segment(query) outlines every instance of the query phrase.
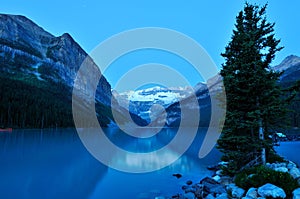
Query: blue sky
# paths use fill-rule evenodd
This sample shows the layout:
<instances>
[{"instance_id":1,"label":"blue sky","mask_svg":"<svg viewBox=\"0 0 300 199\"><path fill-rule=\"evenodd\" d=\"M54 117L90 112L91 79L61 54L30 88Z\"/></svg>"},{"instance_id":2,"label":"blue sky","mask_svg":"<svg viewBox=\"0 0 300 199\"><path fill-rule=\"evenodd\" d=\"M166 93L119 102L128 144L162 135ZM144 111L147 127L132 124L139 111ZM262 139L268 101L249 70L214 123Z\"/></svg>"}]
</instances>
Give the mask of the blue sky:
<instances>
[{"instance_id":1,"label":"blue sky","mask_svg":"<svg viewBox=\"0 0 300 199\"><path fill-rule=\"evenodd\" d=\"M76 0L72 1L54 0L50 1L32 0L0 0L0 12L3 13L24 15L32 20L54 35L58 36L66 32L70 33L75 40L89 53L93 49L101 42L113 35L123 31L135 28L150 27L160 27L173 29L187 35L195 40L206 49L206 50L219 68L224 60L219 54L224 51L225 46L229 42L237 13L243 8L244 1L238 0L233 0L229 1L219 0L204 1L198 0L183 1L175 0L129 0L125 1L117 0L104 1L98 0ZM279 53L273 63L275 65L279 63L288 55L293 54L300 56L299 48L300 44L299 41L300 30L299 26L300 14L299 9L300 5L300 1L296 0L291 0L287 1L270 1L267 13L269 21L276 23L275 29L277 38L282 40L281 45L286 47ZM198 76L194 74L192 67L183 61L166 54L161 56L154 54L150 55L144 52L139 52L136 57L130 56L116 63L114 69L109 70L104 74L113 87L122 74L137 64L152 62L167 64L173 67L189 79L191 86L202 80ZM248 1L252 3L265 4L266 0L252 1Z\"/></svg>"}]
</instances>

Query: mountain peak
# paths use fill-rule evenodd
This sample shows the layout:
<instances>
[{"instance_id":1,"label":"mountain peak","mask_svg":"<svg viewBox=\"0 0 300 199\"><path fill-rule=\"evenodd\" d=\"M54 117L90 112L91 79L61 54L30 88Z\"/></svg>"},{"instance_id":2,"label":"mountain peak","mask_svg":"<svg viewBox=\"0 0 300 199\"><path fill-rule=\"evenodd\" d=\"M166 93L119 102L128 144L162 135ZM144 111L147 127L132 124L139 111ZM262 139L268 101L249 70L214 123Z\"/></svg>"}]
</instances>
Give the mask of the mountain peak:
<instances>
[{"instance_id":1,"label":"mountain peak","mask_svg":"<svg viewBox=\"0 0 300 199\"><path fill-rule=\"evenodd\" d=\"M274 67L276 69L274 70L281 71L285 70L300 63L300 57L299 57L295 55L290 55L288 56L278 65Z\"/></svg>"}]
</instances>

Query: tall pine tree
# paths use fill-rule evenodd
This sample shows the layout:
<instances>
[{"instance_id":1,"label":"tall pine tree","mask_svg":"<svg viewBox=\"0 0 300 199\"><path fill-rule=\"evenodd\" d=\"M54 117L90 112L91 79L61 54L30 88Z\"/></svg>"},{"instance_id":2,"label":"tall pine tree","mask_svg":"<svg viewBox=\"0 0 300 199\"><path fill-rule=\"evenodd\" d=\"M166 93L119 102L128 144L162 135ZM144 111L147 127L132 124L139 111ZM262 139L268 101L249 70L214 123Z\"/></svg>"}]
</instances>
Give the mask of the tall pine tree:
<instances>
[{"instance_id":1,"label":"tall pine tree","mask_svg":"<svg viewBox=\"0 0 300 199\"><path fill-rule=\"evenodd\" d=\"M267 5L261 7L247 3L241 12L239 12L231 40L222 55L225 59L221 72L226 92L227 104L227 112L225 124L221 138L218 141L218 147L223 153L222 159L229 162L228 171L233 174L237 172L251 161L258 160L265 164L266 158L272 149L272 142L267 139L273 130L276 129L285 116L287 111L285 100L280 97L284 94L278 84L278 80L281 74L273 70L270 66L271 62L275 58L275 53L283 48L278 46L280 41L275 38L274 33L274 23L269 23L266 18L266 11Z\"/></svg>"}]
</instances>

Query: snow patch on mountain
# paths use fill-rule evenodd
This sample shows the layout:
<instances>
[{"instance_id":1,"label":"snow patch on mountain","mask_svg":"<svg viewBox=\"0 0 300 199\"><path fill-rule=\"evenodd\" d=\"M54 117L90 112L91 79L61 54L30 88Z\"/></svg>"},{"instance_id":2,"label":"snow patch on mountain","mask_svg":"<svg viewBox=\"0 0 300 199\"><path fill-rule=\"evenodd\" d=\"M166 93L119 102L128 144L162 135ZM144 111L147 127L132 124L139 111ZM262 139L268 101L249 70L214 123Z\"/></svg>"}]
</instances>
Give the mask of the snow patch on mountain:
<instances>
[{"instance_id":1,"label":"snow patch on mountain","mask_svg":"<svg viewBox=\"0 0 300 199\"><path fill-rule=\"evenodd\" d=\"M135 102L149 102L162 104L166 105L174 103L184 98L185 98L193 92L193 90L191 87L187 87L167 88L160 87L156 87L134 91L129 91L118 94L123 97L127 98L128 101Z\"/></svg>"}]
</instances>

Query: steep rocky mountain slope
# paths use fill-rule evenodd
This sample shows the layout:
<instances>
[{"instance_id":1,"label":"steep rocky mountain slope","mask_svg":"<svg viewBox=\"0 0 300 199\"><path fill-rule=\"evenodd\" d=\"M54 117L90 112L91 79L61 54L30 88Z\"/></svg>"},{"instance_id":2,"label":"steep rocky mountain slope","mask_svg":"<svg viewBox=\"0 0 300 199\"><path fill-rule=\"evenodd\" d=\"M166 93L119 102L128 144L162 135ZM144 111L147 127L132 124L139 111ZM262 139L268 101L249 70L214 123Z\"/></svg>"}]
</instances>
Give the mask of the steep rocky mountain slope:
<instances>
[{"instance_id":1,"label":"steep rocky mountain slope","mask_svg":"<svg viewBox=\"0 0 300 199\"><path fill-rule=\"evenodd\" d=\"M80 47L68 33L56 37L46 31L24 16L0 14L0 19L0 123L0 127L33 128L60 127L67 127L74 126L72 114L72 92L74 81L76 74L82 63L86 58L86 63L95 71L99 74L101 73L98 67L82 48ZM97 117L101 125L105 126L114 122L111 112L111 102L112 98L111 87L106 78L102 76L97 86L95 97ZM91 95L94 89L82 88L84 95L77 97L84 98ZM84 80L86 85L90 85L96 75L92 73ZM122 110L115 102L114 107L118 110ZM125 115L120 112L120 117L127 120ZM137 122L143 121L136 117Z\"/></svg>"}]
</instances>

